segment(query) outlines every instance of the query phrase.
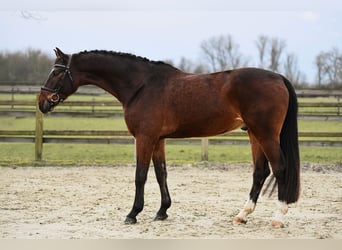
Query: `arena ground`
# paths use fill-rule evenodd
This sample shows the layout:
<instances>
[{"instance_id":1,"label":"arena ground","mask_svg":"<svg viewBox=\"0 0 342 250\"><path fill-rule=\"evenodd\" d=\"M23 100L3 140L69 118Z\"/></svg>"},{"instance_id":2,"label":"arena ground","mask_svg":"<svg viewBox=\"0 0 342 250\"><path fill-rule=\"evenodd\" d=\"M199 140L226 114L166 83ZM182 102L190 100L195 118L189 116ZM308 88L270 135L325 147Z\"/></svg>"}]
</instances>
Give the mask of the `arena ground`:
<instances>
[{"instance_id":1,"label":"arena ground","mask_svg":"<svg viewBox=\"0 0 342 250\"><path fill-rule=\"evenodd\" d=\"M255 212L249 216L249 221L244 225L234 226L232 220L245 203L252 181L251 164L220 164L200 163L194 164L169 166L168 182L173 203L168 213L170 217L165 221L152 221L159 207L160 201L159 189L154 176L154 171L150 169L145 191L145 206L143 211L138 217L138 223L134 225L125 225L124 220L132 205L134 192L134 167L130 165L107 166L43 167L0 167L0 238L7 239L19 238L42 239L73 239L98 238L102 239L135 238L173 238L256 239L277 239L300 238L309 239L342 238L342 165L302 164L302 190L299 202L290 206L285 227L280 229L272 228L271 221L276 205L276 197L260 197Z\"/></svg>"}]
</instances>

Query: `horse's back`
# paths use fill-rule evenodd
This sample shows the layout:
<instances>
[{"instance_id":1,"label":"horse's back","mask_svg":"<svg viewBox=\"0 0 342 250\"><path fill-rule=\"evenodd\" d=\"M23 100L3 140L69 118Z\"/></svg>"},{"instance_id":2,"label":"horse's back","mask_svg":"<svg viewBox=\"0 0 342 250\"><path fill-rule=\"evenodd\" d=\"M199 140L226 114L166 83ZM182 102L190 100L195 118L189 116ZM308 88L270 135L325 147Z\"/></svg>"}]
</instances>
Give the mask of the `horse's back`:
<instances>
[{"instance_id":1,"label":"horse's back","mask_svg":"<svg viewBox=\"0 0 342 250\"><path fill-rule=\"evenodd\" d=\"M185 132L182 134L189 134L192 130L191 136L196 136L196 130L205 132L207 136L226 132L241 127L252 126L262 119L264 123L269 123L269 119L282 124L286 114L288 103L288 92L281 76L273 72L261 69L253 68L242 68L239 69L227 71L204 75L186 75L178 83L174 85L170 99L173 104L168 106L175 112L173 114Z\"/></svg>"}]
</instances>

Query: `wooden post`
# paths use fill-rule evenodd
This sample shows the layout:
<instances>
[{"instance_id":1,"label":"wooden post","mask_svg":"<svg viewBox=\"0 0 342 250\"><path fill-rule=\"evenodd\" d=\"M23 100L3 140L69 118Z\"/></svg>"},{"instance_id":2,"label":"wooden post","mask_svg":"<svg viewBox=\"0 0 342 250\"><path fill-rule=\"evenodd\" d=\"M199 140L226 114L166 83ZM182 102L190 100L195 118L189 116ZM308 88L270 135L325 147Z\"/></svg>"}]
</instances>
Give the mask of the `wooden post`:
<instances>
[{"instance_id":1,"label":"wooden post","mask_svg":"<svg viewBox=\"0 0 342 250\"><path fill-rule=\"evenodd\" d=\"M14 109L14 86L12 86L11 93L11 100L12 102L11 109Z\"/></svg>"},{"instance_id":2,"label":"wooden post","mask_svg":"<svg viewBox=\"0 0 342 250\"><path fill-rule=\"evenodd\" d=\"M35 138L35 160L37 161L41 161L42 159L43 141L43 114L40 112L39 107L38 101L39 95L37 95L36 108L36 119Z\"/></svg>"},{"instance_id":3,"label":"wooden post","mask_svg":"<svg viewBox=\"0 0 342 250\"><path fill-rule=\"evenodd\" d=\"M96 98L92 97L92 113L95 113L95 108L96 102L95 104L95 99Z\"/></svg>"},{"instance_id":4,"label":"wooden post","mask_svg":"<svg viewBox=\"0 0 342 250\"><path fill-rule=\"evenodd\" d=\"M337 101L338 105L336 106L338 106L337 111L337 115L340 116L340 104L339 106L340 102L340 98L341 97L337 96Z\"/></svg>"},{"instance_id":5,"label":"wooden post","mask_svg":"<svg viewBox=\"0 0 342 250\"><path fill-rule=\"evenodd\" d=\"M201 161L208 161L208 145L209 143L208 138L202 138L201 141Z\"/></svg>"}]
</instances>

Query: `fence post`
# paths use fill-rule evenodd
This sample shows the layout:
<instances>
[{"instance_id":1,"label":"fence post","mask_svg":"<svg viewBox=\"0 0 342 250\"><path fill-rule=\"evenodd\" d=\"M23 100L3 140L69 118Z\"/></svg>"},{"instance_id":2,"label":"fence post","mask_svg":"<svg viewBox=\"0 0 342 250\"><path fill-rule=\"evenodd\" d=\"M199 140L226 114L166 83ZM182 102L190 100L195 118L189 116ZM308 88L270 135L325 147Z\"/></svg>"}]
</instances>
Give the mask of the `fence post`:
<instances>
[{"instance_id":1,"label":"fence post","mask_svg":"<svg viewBox=\"0 0 342 250\"><path fill-rule=\"evenodd\" d=\"M39 95L37 95L36 104L36 119L35 138L35 160L37 161L41 161L42 159L43 141L43 114L40 112L39 107L38 101Z\"/></svg>"},{"instance_id":2,"label":"fence post","mask_svg":"<svg viewBox=\"0 0 342 250\"><path fill-rule=\"evenodd\" d=\"M14 86L12 86L11 91L11 100L12 102L11 109L14 109L14 103L13 105L14 101L14 94L15 90L14 92Z\"/></svg>"},{"instance_id":3,"label":"fence post","mask_svg":"<svg viewBox=\"0 0 342 250\"><path fill-rule=\"evenodd\" d=\"M92 113L95 113L95 108L96 102L95 104L95 99L96 98L92 97Z\"/></svg>"},{"instance_id":4,"label":"fence post","mask_svg":"<svg viewBox=\"0 0 342 250\"><path fill-rule=\"evenodd\" d=\"M340 96L337 96L337 101L338 105L336 106L338 106L337 111L337 115L340 116L340 104L339 106L340 102Z\"/></svg>"},{"instance_id":5,"label":"fence post","mask_svg":"<svg viewBox=\"0 0 342 250\"><path fill-rule=\"evenodd\" d=\"M208 145L209 143L208 138L202 138L201 141L201 161L206 161L210 160L208 158Z\"/></svg>"}]
</instances>

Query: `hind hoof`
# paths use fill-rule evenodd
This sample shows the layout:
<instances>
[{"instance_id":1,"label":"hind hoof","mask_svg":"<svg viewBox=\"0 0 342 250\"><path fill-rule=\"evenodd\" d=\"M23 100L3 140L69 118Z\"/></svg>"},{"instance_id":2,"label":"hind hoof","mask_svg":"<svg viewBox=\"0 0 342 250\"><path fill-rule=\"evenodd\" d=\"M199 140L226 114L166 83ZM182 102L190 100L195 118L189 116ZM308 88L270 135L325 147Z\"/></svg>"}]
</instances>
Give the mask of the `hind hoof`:
<instances>
[{"instance_id":1,"label":"hind hoof","mask_svg":"<svg viewBox=\"0 0 342 250\"><path fill-rule=\"evenodd\" d=\"M240 217L235 217L233 220L233 224L236 225L246 224L247 222L247 220Z\"/></svg>"},{"instance_id":2,"label":"hind hoof","mask_svg":"<svg viewBox=\"0 0 342 250\"><path fill-rule=\"evenodd\" d=\"M280 221L274 220L272 222L272 226L275 228L284 228L284 223Z\"/></svg>"}]
</instances>

